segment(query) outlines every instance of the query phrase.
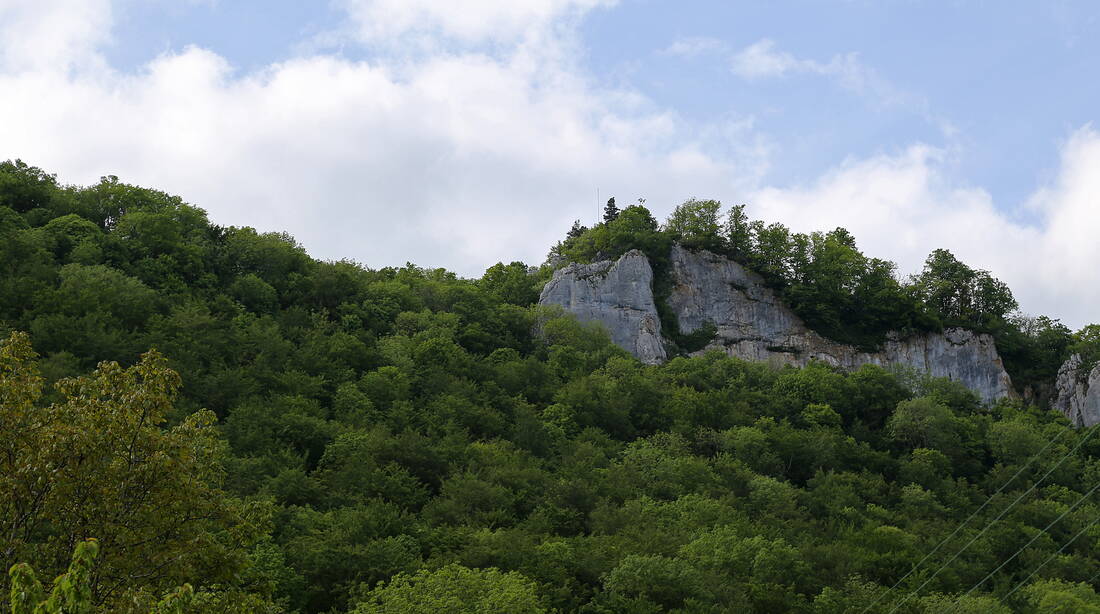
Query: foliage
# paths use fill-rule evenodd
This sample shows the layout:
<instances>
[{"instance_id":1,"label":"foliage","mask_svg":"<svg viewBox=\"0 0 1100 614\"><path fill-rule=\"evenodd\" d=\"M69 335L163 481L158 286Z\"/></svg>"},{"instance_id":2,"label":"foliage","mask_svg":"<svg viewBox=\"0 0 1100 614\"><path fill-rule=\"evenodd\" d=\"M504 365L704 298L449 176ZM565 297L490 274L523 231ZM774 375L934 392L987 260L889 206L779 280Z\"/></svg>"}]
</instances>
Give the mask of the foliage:
<instances>
[{"instance_id":1,"label":"foliage","mask_svg":"<svg viewBox=\"0 0 1100 614\"><path fill-rule=\"evenodd\" d=\"M412 575L400 574L368 592L365 601L352 611L357 614L437 614L441 612L460 614L508 614L516 612L545 613L546 609L540 604L535 584L516 572L502 572L497 569L470 569L454 563L434 571L422 570Z\"/></svg>"},{"instance_id":2,"label":"foliage","mask_svg":"<svg viewBox=\"0 0 1100 614\"><path fill-rule=\"evenodd\" d=\"M674 240L689 248L696 249L707 249L713 251L721 251L723 246L723 240L720 230L719 214L721 205L720 201L691 199L675 207L665 224L665 230L670 236Z\"/></svg>"},{"instance_id":3,"label":"foliage","mask_svg":"<svg viewBox=\"0 0 1100 614\"><path fill-rule=\"evenodd\" d=\"M55 579L49 597L44 595L42 587L30 565L21 562L11 567L9 575L11 581L10 600L12 614L90 614L97 611L93 594L93 577L95 562L100 550L97 540L90 538L77 544L68 571ZM261 613L274 614L283 611L262 596L231 590L204 590L196 592L189 583L166 592L160 599L152 598L144 591L133 593L125 603L118 604L111 610L145 614L184 614L195 613L254 614Z\"/></svg>"},{"instance_id":4,"label":"foliage","mask_svg":"<svg viewBox=\"0 0 1100 614\"><path fill-rule=\"evenodd\" d=\"M76 545L93 535L102 547L88 581L96 611L152 612L159 602L205 612L477 611L642 612L861 612L887 612L916 591L898 612L1086 611L1094 605L1096 504L1085 499L969 596L962 595L1087 493L1100 475L1096 444L1056 415L1011 400L986 408L957 383L869 366L846 373L815 362L800 370L741 361L717 352L645 366L611 343L606 330L532 303L550 268L498 263L477 280L414 266L369 269L352 262L314 261L290 235L216 226L176 197L106 178L92 187L60 186L52 176L20 163L0 164L0 329L11 336L0 351L0 547L4 565L23 560L50 577L63 572ZM888 330L933 330L961 314L992 333L1015 370L1039 381L1070 350L1090 357L1098 336L1089 328L1073 336L1055 321L1004 314L1004 289L936 261L934 280L968 279L969 304L944 291L943 314L885 263L863 255L846 231L806 234L749 220L742 205L717 218L709 201L688 201L672 228L754 269L821 331L871 346ZM608 223L570 233L556 250L568 259L589 260L641 249L655 265L658 297L664 292L673 233L641 206L630 206ZM705 328L697 339L679 336L685 350L707 341ZM1047 559L1051 561L1010 597L1007 593ZM951 539L922 564L930 549Z\"/></svg>"},{"instance_id":5,"label":"foliage","mask_svg":"<svg viewBox=\"0 0 1100 614\"><path fill-rule=\"evenodd\" d=\"M1004 283L992 277L988 271L974 270L959 261L946 249L937 249L926 259L923 271L913 279L912 290L926 304L932 308L946 323L978 327L986 325L992 321L1004 318L1018 306L1010 291Z\"/></svg>"},{"instance_id":6,"label":"foliage","mask_svg":"<svg viewBox=\"0 0 1100 614\"><path fill-rule=\"evenodd\" d=\"M1018 305L1007 286L988 272L967 267L946 250L937 248L928 258L922 271L906 280L899 279L894 263L860 253L854 237L842 227L829 232L796 233L781 224L750 220L743 204L730 207L723 220L719 201L691 199L677 206L660 229L654 223L620 224L612 219L587 230L577 224L553 252L554 256L581 262L616 257L629 249L640 249L648 255L655 271L655 297L665 333L676 350L689 351L703 347L710 339L705 330L685 334L664 302L672 288L667 256L673 241L691 250L701 249L727 256L757 272L812 329L827 337L869 351L877 350L891 335L903 336L950 327L963 327L993 334L1008 371L1023 390L1051 381L1059 365L1068 357L1069 331L1057 321L1042 317L1032 318L1014 312ZM627 209L635 220L651 220L649 212L639 205Z\"/></svg>"},{"instance_id":7,"label":"foliage","mask_svg":"<svg viewBox=\"0 0 1100 614\"><path fill-rule=\"evenodd\" d=\"M613 221L618 217L620 210L615 202L615 197L610 197L606 204L603 211L603 222L608 223Z\"/></svg>"},{"instance_id":8,"label":"foliage","mask_svg":"<svg viewBox=\"0 0 1100 614\"><path fill-rule=\"evenodd\" d=\"M1080 355L1082 362L1082 367L1088 371L1100 361L1100 325L1092 324L1084 327L1069 338L1069 344L1065 352Z\"/></svg>"},{"instance_id":9,"label":"foliage","mask_svg":"<svg viewBox=\"0 0 1100 614\"><path fill-rule=\"evenodd\" d=\"M488 268L480 281L481 287L487 292L493 295L502 302L524 307L537 303L539 290L536 286L536 282L529 273L526 265L521 262L513 262L507 265L498 263Z\"/></svg>"},{"instance_id":10,"label":"foliage","mask_svg":"<svg viewBox=\"0 0 1100 614\"><path fill-rule=\"evenodd\" d=\"M91 578L94 562L99 550L98 544L93 538L79 543L76 548L67 572L57 577L53 584L53 588L48 597L44 596L43 589L32 568L24 562L12 566L8 574L11 580L10 595L11 614L76 614L91 613L93 609Z\"/></svg>"},{"instance_id":11,"label":"foliage","mask_svg":"<svg viewBox=\"0 0 1100 614\"><path fill-rule=\"evenodd\" d=\"M127 370L114 363L104 363L91 375L56 382L62 400L44 407L40 403L42 384L27 335L17 333L0 345L0 505L0 530L5 537L2 561L31 560L45 572L57 571L71 545L85 536L100 536L104 554L91 581L95 604L118 603L129 589L175 585L197 573L210 582L228 581L243 568L245 552L265 528L262 508L232 500L218 487L222 477L219 461L225 449L211 426L213 415L199 412L166 431L162 427L180 380L177 374L166 367L164 358L152 351ZM94 557L97 545L76 551L80 557Z\"/></svg>"}]
</instances>

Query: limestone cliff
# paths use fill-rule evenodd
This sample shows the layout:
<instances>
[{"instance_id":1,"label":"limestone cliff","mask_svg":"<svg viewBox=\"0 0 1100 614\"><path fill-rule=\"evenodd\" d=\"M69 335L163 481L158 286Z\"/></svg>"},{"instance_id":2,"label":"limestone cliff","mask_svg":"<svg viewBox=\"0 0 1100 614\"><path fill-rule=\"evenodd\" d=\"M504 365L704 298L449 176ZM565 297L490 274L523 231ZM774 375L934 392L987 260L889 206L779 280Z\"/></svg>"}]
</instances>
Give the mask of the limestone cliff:
<instances>
[{"instance_id":1,"label":"limestone cliff","mask_svg":"<svg viewBox=\"0 0 1100 614\"><path fill-rule=\"evenodd\" d=\"M996 350L992 337L962 329L949 329L941 333L924 333L904 338L890 337L879 352L863 352L851 346L832 341L809 329L795 313L783 303L776 293L765 286L761 277L729 259L704 251L692 252L677 246L671 252L673 289L668 301L683 333L690 333L709 321L718 327L716 338L704 351L717 348L744 359L802 366L815 359L848 370L864 364L886 365L905 365L934 376L958 380L988 402L1007 396L1015 396L1010 379Z\"/></svg>"},{"instance_id":2,"label":"limestone cliff","mask_svg":"<svg viewBox=\"0 0 1100 614\"><path fill-rule=\"evenodd\" d=\"M756 274L726 258L703 251L692 252L676 246L671 253L672 292L667 301L685 335L710 322L717 327L717 335L705 351L716 348L743 359L801 366L815 359L849 370L864 364L906 365L934 376L956 379L977 393L985 402L1016 395L990 336L959 329L888 339L880 352L869 353L824 338L807 327ZM587 265L573 264L558 270L543 291L540 303L559 305L586 321L599 321L606 325L614 341L648 364L665 360L666 356L652 292L652 270L645 256L636 250L623 255L617 262L603 261Z\"/></svg>"},{"instance_id":3,"label":"limestone cliff","mask_svg":"<svg viewBox=\"0 0 1100 614\"><path fill-rule=\"evenodd\" d=\"M632 353L643 362L654 364L664 361L667 357L662 338L660 320L656 310L652 290L653 271L647 258L639 250L631 250L615 261L602 261L590 264L571 264L557 271L543 289L539 301L541 305L559 305L583 321L598 321L606 326L613 342Z\"/></svg>"},{"instance_id":4,"label":"limestone cliff","mask_svg":"<svg viewBox=\"0 0 1100 614\"><path fill-rule=\"evenodd\" d=\"M1090 369L1084 365L1080 355L1074 354L1060 367L1056 379L1052 406L1064 415L1076 426L1092 426L1100 423L1100 364L1094 366Z\"/></svg>"}]
</instances>

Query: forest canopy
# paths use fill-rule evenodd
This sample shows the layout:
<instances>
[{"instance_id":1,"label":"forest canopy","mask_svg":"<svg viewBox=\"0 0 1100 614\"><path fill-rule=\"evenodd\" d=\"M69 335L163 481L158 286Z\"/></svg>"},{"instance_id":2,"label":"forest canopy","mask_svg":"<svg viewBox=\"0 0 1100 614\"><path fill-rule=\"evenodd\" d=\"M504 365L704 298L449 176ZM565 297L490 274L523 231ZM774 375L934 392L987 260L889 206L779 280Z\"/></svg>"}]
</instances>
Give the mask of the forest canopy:
<instances>
[{"instance_id":1,"label":"forest canopy","mask_svg":"<svg viewBox=\"0 0 1100 614\"><path fill-rule=\"evenodd\" d=\"M372 269L350 261L318 262L288 235L219 225L180 198L108 177L91 187L66 186L33 165L0 162L0 561L13 579L0 595L3 610L50 600L52 578L89 611L112 612L744 612L867 613L1100 611L1097 505L1090 497L1100 475L1094 429L1074 430L1056 413L1013 399L987 407L957 383L871 366L845 373L821 364L780 368L713 353L644 366L610 341L606 330L534 304L549 269L499 262L477 280L412 265ZM605 258L639 247L658 264L673 242L732 256L763 275L823 331L865 321L856 341L890 330L963 324L995 333L999 348L1041 377L1070 350L1097 359L1095 327L1072 334L1054 320L1019 317L1004 284L937 251L919 276L899 281L892 264L862 255L847 231L803 234L749 220L742 206L723 213L715 201L688 201L663 225L642 205L605 209L606 220L588 230L577 224L555 252L573 260Z\"/></svg>"},{"instance_id":2,"label":"forest canopy","mask_svg":"<svg viewBox=\"0 0 1100 614\"><path fill-rule=\"evenodd\" d=\"M878 348L890 332L904 336L923 331L939 331L946 327L961 327L992 334L1010 375L1021 390L1052 380L1074 340L1089 336L1083 331L1075 337L1061 322L1044 317L1030 317L1021 313L1009 287L987 271L971 268L944 249L933 250L919 273L902 278L893 262L864 255L857 247L856 238L844 228L800 234L781 224L749 219L747 205L736 205L723 212L719 201L690 199L677 206L662 225L641 205L633 205L589 229L576 222L568 235L551 250L550 259L585 262L616 257L633 248L645 252L654 266L657 303L669 292L668 250L673 243L726 256L759 274L810 327L826 337L872 351ZM676 320L658 303L664 326L682 349L697 349L679 335Z\"/></svg>"}]
</instances>

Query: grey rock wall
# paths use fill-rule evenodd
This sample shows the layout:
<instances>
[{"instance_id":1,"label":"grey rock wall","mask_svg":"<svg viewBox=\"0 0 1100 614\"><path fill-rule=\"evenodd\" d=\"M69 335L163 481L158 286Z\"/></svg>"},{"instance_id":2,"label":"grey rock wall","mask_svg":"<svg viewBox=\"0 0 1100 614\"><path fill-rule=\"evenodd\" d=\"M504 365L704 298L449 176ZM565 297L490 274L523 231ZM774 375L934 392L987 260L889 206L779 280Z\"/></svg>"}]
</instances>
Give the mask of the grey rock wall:
<instances>
[{"instance_id":1,"label":"grey rock wall","mask_svg":"<svg viewBox=\"0 0 1100 614\"><path fill-rule=\"evenodd\" d=\"M830 340L809 329L793 311L784 304L776 293L765 286L762 278L734 261L705 251L691 252L676 245L671 254L674 287L669 302L683 333L690 333L709 321L717 326L716 338L703 352L716 348L743 359L803 366L816 359L849 371L867 363L881 366L905 365L934 376L958 380L988 402L1015 395L1010 379L996 350L992 337L962 329L949 329L941 333L925 333L905 338L890 337L879 352L869 353Z\"/></svg>"},{"instance_id":2,"label":"grey rock wall","mask_svg":"<svg viewBox=\"0 0 1100 614\"><path fill-rule=\"evenodd\" d=\"M648 260L639 250L631 250L615 261L602 261L590 264L573 263L556 271L542 291L539 302L543 305L559 305L583 321L598 321L606 327L614 343L629 351L642 361L651 364L663 362L667 357L662 338L660 320L656 310L652 290L653 272Z\"/></svg>"},{"instance_id":3,"label":"grey rock wall","mask_svg":"<svg viewBox=\"0 0 1100 614\"><path fill-rule=\"evenodd\" d=\"M668 301L683 333L689 333L709 322L717 326L717 336L703 352L717 348L742 359L802 366L816 359L847 370L864 364L905 365L931 375L959 380L987 402L1016 395L990 336L961 329L889 339L879 352L870 353L826 339L808 328L757 275L735 262L706 251L692 252L675 246L670 256L674 286ZM652 292L653 272L646 257L635 249L615 261L569 265L557 271L541 293L540 304L560 305L583 321L599 321L606 326L614 342L648 364L660 363L667 358Z\"/></svg>"},{"instance_id":4,"label":"grey rock wall","mask_svg":"<svg viewBox=\"0 0 1100 614\"><path fill-rule=\"evenodd\" d=\"M1060 367L1056 379L1052 406L1068 418L1074 425L1087 427L1100 424L1100 364L1094 366L1090 369L1086 369L1080 356L1075 353Z\"/></svg>"}]
</instances>

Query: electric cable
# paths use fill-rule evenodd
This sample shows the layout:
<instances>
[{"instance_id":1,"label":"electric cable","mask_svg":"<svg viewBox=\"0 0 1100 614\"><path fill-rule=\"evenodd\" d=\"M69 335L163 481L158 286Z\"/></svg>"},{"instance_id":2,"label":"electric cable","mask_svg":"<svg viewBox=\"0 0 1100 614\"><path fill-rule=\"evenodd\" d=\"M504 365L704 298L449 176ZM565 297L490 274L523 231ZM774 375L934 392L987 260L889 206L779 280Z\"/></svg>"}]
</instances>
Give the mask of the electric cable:
<instances>
[{"instance_id":1,"label":"electric cable","mask_svg":"<svg viewBox=\"0 0 1100 614\"><path fill-rule=\"evenodd\" d=\"M1032 492L1063 463L1081 447L1098 429L1089 429L1088 433L1079 440L1077 444L1037 481L1026 491L1016 498L1010 505L1005 508L973 538L957 552L934 573L911 593L910 593L890 610L889 614L894 614L904 603L917 594L954 561L967 549L979 539L997 522L1020 501Z\"/></svg>"},{"instance_id":2,"label":"electric cable","mask_svg":"<svg viewBox=\"0 0 1100 614\"><path fill-rule=\"evenodd\" d=\"M913 567L890 587L862 610L861 614L864 614L883 599L907 578L914 573L943 546L954 537L972 520L991 503L994 498L1000 494L1013 482L1062 435L1072 429L1068 424L1048 441L1046 445L1036 453L1007 481L995 492L987 498L985 502L960 524L956 528L952 533L942 540Z\"/></svg>"},{"instance_id":3,"label":"electric cable","mask_svg":"<svg viewBox=\"0 0 1100 614\"><path fill-rule=\"evenodd\" d=\"M1012 589L1004 595L1003 600L1008 598L1023 586L1039 571L1047 564L1066 549L1070 545L1075 541L1090 528L1100 521L1100 516L1097 516L1057 550L1053 553Z\"/></svg>"},{"instance_id":4,"label":"electric cable","mask_svg":"<svg viewBox=\"0 0 1100 614\"><path fill-rule=\"evenodd\" d=\"M1043 535L1055 524L1067 515L1100 488L1099 482L1084 495L1075 503L1064 511L1012 555L1004 561L966 592L953 604L952 609L960 603L962 599L966 597L994 575Z\"/></svg>"}]
</instances>

